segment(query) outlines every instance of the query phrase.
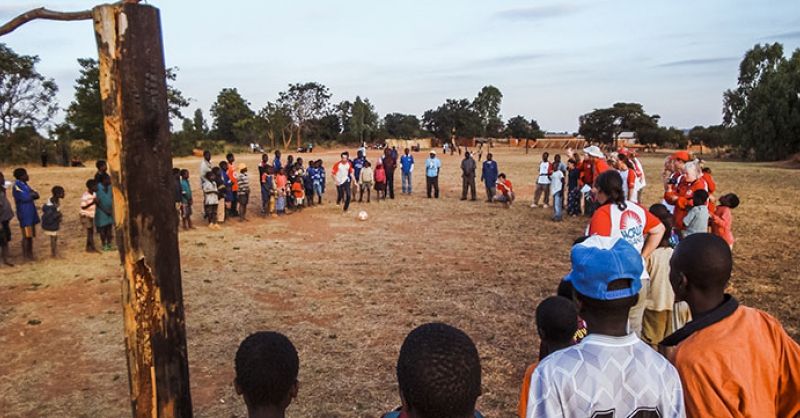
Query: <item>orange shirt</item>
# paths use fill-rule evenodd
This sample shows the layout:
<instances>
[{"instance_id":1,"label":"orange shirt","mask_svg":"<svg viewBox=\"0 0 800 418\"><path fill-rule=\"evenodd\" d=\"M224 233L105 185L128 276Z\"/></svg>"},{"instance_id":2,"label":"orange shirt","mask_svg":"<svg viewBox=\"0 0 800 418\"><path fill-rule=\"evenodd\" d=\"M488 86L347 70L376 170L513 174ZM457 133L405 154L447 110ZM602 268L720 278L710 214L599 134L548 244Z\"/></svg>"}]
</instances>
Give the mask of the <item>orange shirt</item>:
<instances>
[{"instance_id":1,"label":"orange shirt","mask_svg":"<svg viewBox=\"0 0 800 418\"><path fill-rule=\"evenodd\" d=\"M729 207L723 206L718 206L712 215L711 220L712 233L722 238L730 245L734 245L734 237L732 233L732 224L733 220L731 210Z\"/></svg>"},{"instance_id":2,"label":"orange shirt","mask_svg":"<svg viewBox=\"0 0 800 418\"><path fill-rule=\"evenodd\" d=\"M535 369L539 362L533 362L526 370L524 376L523 382L521 387L520 394L518 409L518 414L520 418L526 418L527 407L529 391L530 387L531 377Z\"/></svg>"},{"instance_id":3,"label":"orange shirt","mask_svg":"<svg viewBox=\"0 0 800 418\"><path fill-rule=\"evenodd\" d=\"M687 417L794 417L800 415L800 347L785 331L776 319L759 310L742 306L731 296L726 295L726 300L722 305L706 315L688 323L685 327L665 339L661 345L677 347L670 357L680 375L683 386Z\"/></svg>"},{"instance_id":4,"label":"orange shirt","mask_svg":"<svg viewBox=\"0 0 800 418\"><path fill-rule=\"evenodd\" d=\"M688 212L693 206L693 196L695 191L700 190L704 190L708 191L708 185L702 176L692 183L682 180L673 191L672 189L664 194L666 202L674 202L675 207L674 212L675 227L680 230L686 229L683 223L683 220ZM714 213L715 206L709 200L707 204L710 213Z\"/></svg>"},{"instance_id":5,"label":"orange shirt","mask_svg":"<svg viewBox=\"0 0 800 418\"><path fill-rule=\"evenodd\" d=\"M239 187L238 186L238 180L235 169L234 170L233 164L229 164L229 167L227 171L228 178L230 179L232 185L230 189L234 192L238 192Z\"/></svg>"},{"instance_id":6,"label":"orange shirt","mask_svg":"<svg viewBox=\"0 0 800 418\"><path fill-rule=\"evenodd\" d=\"M303 198L304 196L304 189L303 185L299 182L296 182L292 184L291 189L296 199L297 198Z\"/></svg>"},{"instance_id":7,"label":"orange shirt","mask_svg":"<svg viewBox=\"0 0 800 418\"><path fill-rule=\"evenodd\" d=\"M709 173L703 173L703 178L706 182L708 187L708 191L710 195L714 194L716 190L716 184L714 180L712 175Z\"/></svg>"},{"instance_id":8,"label":"orange shirt","mask_svg":"<svg viewBox=\"0 0 800 418\"><path fill-rule=\"evenodd\" d=\"M506 179L507 180L503 181L498 180L497 185L497 191L506 196L511 192L513 192L513 189L512 184L510 181Z\"/></svg>"},{"instance_id":9,"label":"orange shirt","mask_svg":"<svg viewBox=\"0 0 800 418\"><path fill-rule=\"evenodd\" d=\"M593 179L596 180L600 174L610 169L610 168L607 162L604 158L595 158L592 163L593 171Z\"/></svg>"}]
</instances>

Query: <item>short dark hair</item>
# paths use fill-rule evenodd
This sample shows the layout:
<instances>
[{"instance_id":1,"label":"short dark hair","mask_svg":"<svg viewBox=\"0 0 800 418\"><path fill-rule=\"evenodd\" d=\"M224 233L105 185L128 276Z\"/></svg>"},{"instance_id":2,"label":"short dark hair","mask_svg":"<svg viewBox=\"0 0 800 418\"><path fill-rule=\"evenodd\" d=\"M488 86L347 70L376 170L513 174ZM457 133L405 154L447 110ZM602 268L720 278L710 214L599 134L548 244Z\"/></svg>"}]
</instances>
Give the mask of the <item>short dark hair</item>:
<instances>
[{"instance_id":1,"label":"short dark hair","mask_svg":"<svg viewBox=\"0 0 800 418\"><path fill-rule=\"evenodd\" d=\"M102 159L98 159L100 160L97 160L95 165L98 170L102 167L100 166L107 166L107 161Z\"/></svg>"},{"instance_id":2,"label":"short dark hair","mask_svg":"<svg viewBox=\"0 0 800 418\"><path fill-rule=\"evenodd\" d=\"M64 196L65 192L64 188L61 186L57 185L52 187L51 192L53 196L60 197Z\"/></svg>"},{"instance_id":3,"label":"short dark hair","mask_svg":"<svg viewBox=\"0 0 800 418\"><path fill-rule=\"evenodd\" d=\"M576 290L575 293L577 299L581 301L583 310L592 312L596 317L604 317L613 320L617 320L628 317L629 310L637 303L639 295L635 295L623 298L612 300L601 300L592 298L582 294ZM608 291L625 289L631 287L633 279L617 279L608 284Z\"/></svg>"},{"instance_id":4,"label":"short dark hair","mask_svg":"<svg viewBox=\"0 0 800 418\"><path fill-rule=\"evenodd\" d=\"M226 160L232 159L234 158L234 154L232 153L227 153L226 156Z\"/></svg>"},{"instance_id":5,"label":"short dark hair","mask_svg":"<svg viewBox=\"0 0 800 418\"><path fill-rule=\"evenodd\" d=\"M181 168L180 173L181 176L188 175L189 173L188 169L182 169Z\"/></svg>"},{"instance_id":6,"label":"short dark hair","mask_svg":"<svg viewBox=\"0 0 800 418\"><path fill-rule=\"evenodd\" d=\"M13 172L13 177L18 180L25 176L27 173L27 171L23 168L15 168Z\"/></svg>"},{"instance_id":7,"label":"short dark hair","mask_svg":"<svg viewBox=\"0 0 800 418\"><path fill-rule=\"evenodd\" d=\"M89 190L94 189L92 188L96 187L97 183L95 179L88 179L85 184L86 188Z\"/></svg>"},{"instance_id":8,"label":"short dark hair","mask_svg":"<svg viewBox=\"0 0 800 418\"><path fill-rule=\"evenodd\" d=\"M498 176L498 178L503 177L501 178L505 178L503 179L507 178L505 173L500 173Z\"/></svg>"},{"instance_id":9,"label":"short dark hair","mask_svg":"<svg viewBox=\"0 0 800 418\"><path fill-rule=\"evenodd\" d=\"M698 190L693 193L693 205L696 206L701 206L705 205L708 200L709 196L709 193L705 190L700 189L702 190Z\"/></svg>"},{"instance_id":10,"label":"short dark hair","mask_svg":"<svg viewBox=\"0 0 800 418\"><path fill-rule=\"evenodd\" d=\"M663 235L659 247L665 247L670 246L670 240L674 224L674 218L665 205L658 203L660 204L654 204L649 207L648 211L659 219L664 226L666 231Z\"/></svg>"},{"instance_id":11,"label":"short dark hair","mask_svg":"<svg viewBox=\"0 0 800 418\"><path fill-rule=\"evenodd\" d=\"M699 233L686 236L676 247L671 260L671 268L684 275L692 286L702 290L724 291L732 273L733 261L730 247L723 239L715 235L706 233Z\"/></svg>"},{"instance_id":12,"label":"short dark hair","mask_svg":"<svg viewBox=\"0 0 800 418\"><path fill-rule=\"evenodd\" d=\"M297 351L291 341L281 333L269 331L262 331L250 335L241 342L235 356L235 362L236 382L250 407L256 407L272 405L279 405L286 399L297 380L299 369L299 360Z\"/></svg>"},{"instance_id":13,"label":"short dark hair","mask_svg":"<svg viewBox=\"0 0 800 418\"><path fill-rule=\"evenodd\" d=\"M397 362L397 375L399 387L408 408L416 412L419 417L428 418L460 418L473 413L476 401L481 392L481 369L478 351L469 336L457 328L441 323L429 323L420 326L410 332L403 342Z\"/></svg>"},{"instance_id":14,"label":"short dark hair","mask_svg":"<svg viewBox=\"0 0 800 418\"><path fill-rule=\"evenodd\" d=\"M720 199L720 203L730 208L730 209L734 209L738 207L740 203L740 201L737 195L732 193L731 193L721 196Z\"/></svg>"},{"instance_id":15,"label":"short dark hair","mask_svg":"<svg viewBox=\"0 0 800 418\"><path fill-rule=\"evenodd\" d=\"M577 316L578 316L576 307L572 300L559 296L552 296L543 300L536 308L536 322L539 335L541 339L557 343L569 343L573 340L578 327Z\"/></svg>"}]
</instances>

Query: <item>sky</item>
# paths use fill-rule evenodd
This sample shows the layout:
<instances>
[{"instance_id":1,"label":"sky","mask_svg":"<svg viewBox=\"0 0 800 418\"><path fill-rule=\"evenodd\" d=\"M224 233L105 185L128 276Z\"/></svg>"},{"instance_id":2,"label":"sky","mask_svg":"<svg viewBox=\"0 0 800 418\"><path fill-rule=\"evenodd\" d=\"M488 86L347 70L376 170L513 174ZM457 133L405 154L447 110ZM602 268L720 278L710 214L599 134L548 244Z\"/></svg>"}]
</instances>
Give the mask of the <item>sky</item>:
<instances>
[{"instance_id":1,"label":"sky","mask_svg":"<svg viewBox=\"0 0 800 418\"><path fill-rule=\"evenodd\" d=\"M738 66L745 52L757 43L782 42L787 56L800 46L800 0L599 0L551 1L407 0L400 2L356 0L326 1L319 0L267 1L152 0L147 3L160 8L167 66L180 69L175 86L192 99L187 115L199 107L207 114L221 88L236 87L257 111L292 83L316 81L330 88L333 102L355 99L356 94L370 99L380 116L393 112L421 114L451 98L473 98L484 85L496 85L503 93L502 114L505 119L518 115L536 119L544 130L575 132L579 115L622 101L642 103L648 113L661 115L661 124L680 128L721 123L722 91L736 86ZM79 68L76 58L97 56L91 22L35 21L0 39L18 53L40 56L39 71L59 84L58 102L65 108L72 99ZM29 9L42 6L61 11L84 10L98 3L84 0L3 0L0 4L0 21L4 22Z\"/></svg>"}]
</instances>

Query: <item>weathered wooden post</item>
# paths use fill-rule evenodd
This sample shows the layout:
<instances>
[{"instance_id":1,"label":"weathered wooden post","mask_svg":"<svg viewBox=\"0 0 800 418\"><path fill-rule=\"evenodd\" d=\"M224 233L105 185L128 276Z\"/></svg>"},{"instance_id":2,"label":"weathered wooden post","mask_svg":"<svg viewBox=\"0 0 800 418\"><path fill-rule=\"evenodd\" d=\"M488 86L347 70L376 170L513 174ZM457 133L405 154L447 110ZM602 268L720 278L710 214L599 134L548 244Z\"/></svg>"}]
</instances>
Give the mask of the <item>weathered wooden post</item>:
<instances>
[{"instance_id":1,"label":"weathered wooden post","mask_svg":"<svg viewBox=\"0 0 800 418\"><path fill-rule=\"evenodd\" d=\"M155 7L137 4L117 3L95 7L92 12L99 55L100 82L109 165L114 187L114 212L117 230L121 232L120 250L124 271L122 294L126 348L132 409L134 417L188 417L192 416L177 229L177 219L172 192L170 136L165 71L159 12Z\"/></svg>"}]
</instances>

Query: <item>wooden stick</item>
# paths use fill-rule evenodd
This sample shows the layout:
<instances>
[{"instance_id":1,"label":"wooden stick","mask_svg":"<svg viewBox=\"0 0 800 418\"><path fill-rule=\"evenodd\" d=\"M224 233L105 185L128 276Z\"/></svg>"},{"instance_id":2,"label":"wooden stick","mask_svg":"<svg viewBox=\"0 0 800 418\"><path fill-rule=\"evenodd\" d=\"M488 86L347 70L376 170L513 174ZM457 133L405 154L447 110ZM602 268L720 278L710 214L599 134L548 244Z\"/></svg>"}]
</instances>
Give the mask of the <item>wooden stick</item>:
<instances>
[{"instance_id":1,"label":"wooden stick","mask_svg":"<svg viewBox=\"0 0 800 418\"><path fill-rule=\"evenodd\" d=\"M53 11L42 7L31 10L20 15L0 27L0 36L8 34L24 24L37 19L67 21L90 20L92 19L92 10L87 10L75 12L61 12Z\"/></svg>"}]
</instances>

